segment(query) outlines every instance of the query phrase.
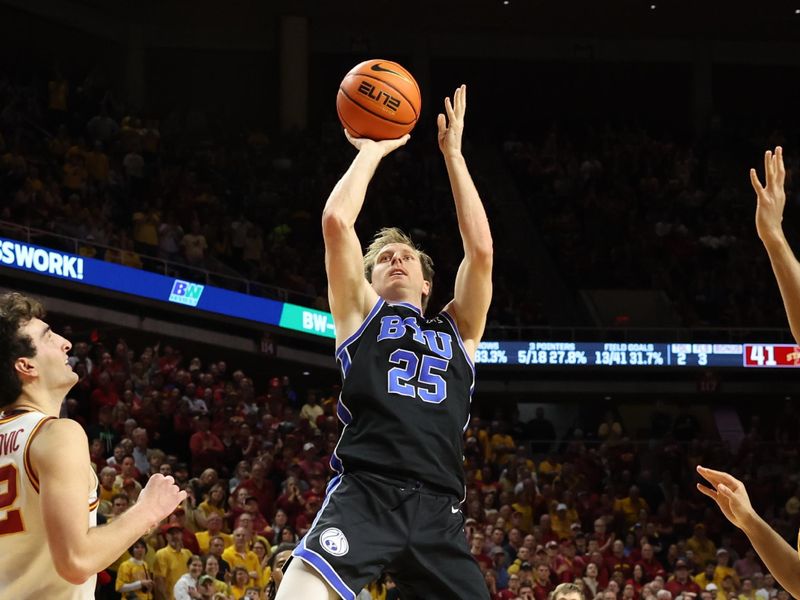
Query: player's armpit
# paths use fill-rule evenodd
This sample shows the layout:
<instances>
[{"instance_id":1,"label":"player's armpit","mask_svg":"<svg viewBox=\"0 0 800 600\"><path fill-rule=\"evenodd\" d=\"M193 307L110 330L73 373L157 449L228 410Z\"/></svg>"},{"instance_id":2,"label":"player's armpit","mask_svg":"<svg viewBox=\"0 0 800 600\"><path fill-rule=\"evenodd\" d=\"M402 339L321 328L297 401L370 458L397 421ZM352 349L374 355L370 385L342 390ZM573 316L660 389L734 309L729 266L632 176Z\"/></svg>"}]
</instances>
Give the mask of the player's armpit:
<instances>
[{"instance_id":1,"label":"player's armpit","mask_svg":"<svg viewBox=\"0 0 800 600\"><path fill-rule=\"evenodd\" d=\"M325 212L323 216L323 234L326 248L325 263L328 280L328 288L329 302L337 329L337 339L343 340L358 327L377 300L377 295L367 281L364 274L363 257L359 241L354 229L332 213Z\"/></svg>"},{"instance_id":2,"label":"player's armpit","mask_svg":"<svg viewBox=\"0 0 800 600\"><path fill-rule=\"evenodd\" d=\"M485 329L486 319L492 296L492 275L493 257L491 253L487 252L464 258L458 270L454 288L454 299L444 308L454 319L459 329L459 332L472 359Z\"/></svg>"}]
</instances>

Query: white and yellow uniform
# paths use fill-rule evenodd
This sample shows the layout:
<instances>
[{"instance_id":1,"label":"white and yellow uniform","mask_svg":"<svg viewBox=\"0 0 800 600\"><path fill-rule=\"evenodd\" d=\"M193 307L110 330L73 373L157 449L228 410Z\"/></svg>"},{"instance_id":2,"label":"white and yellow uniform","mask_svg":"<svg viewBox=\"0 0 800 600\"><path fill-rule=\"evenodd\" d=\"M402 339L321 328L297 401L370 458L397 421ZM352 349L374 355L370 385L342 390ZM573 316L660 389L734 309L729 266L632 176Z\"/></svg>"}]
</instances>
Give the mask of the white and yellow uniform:
<instances>
[{"instance_id":1,"label":"white and yellow uniform","mask_svg":"<svg viewBox=\"0 0 800 600\"><path fill-rule=\"evenodd\" d=\"M96 576L91 577L81 585L73 585L58 575L48 546L39 497L39 481L31 466L29 453L31 441L41 426L52 418L40 412L29 411L5 414L0 412L0 598L57 598L61 600L89 600L94 598ZM88 463L85 467L91 472L86 513L74 517L85 519L89 526L96 526L97 494L98 479Z\"/></svg>"}]
</instances>

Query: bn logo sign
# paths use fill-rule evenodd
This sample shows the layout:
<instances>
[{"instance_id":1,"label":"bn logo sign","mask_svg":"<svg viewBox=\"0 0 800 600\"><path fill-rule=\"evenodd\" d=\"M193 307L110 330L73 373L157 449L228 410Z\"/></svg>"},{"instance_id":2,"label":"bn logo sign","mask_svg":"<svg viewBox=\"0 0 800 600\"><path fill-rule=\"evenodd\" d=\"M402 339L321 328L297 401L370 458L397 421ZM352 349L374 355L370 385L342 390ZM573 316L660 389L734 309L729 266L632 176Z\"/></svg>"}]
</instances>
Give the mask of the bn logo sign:
<instances>
[{"instance_id":1,"label":"bn logo sign","mask_svg":"<svg viewBox=\"0 0 800 600\"><path fill-rule=\"evenodd\" d=\"M176 279L174 282L168 301L196 307L204 290L204 286L202 285Z\"/></svg>"}]
</instances>

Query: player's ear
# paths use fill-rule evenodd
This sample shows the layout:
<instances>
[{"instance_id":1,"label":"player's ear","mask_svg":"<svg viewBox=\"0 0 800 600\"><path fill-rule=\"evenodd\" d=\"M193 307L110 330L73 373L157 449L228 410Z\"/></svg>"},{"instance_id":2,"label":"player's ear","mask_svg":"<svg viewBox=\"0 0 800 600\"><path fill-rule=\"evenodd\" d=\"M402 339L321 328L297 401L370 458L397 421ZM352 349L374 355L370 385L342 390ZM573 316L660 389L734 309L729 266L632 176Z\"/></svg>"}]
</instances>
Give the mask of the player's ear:
<instances>
[{"instance_id":1,"label":"player's ear","mask_svg":"<svg viewBox=\"0 0 800 600\"><path fill-rule=\"evenodd\" d=\"M38 373L36 365L29 357L19 357L14 364L14 368L18 375L24 378L36 377Z\"/></svg>"},{"instance_id":2,"label":"player's ear","mask_svg":"<svg viewBox=\"0 0 800 600\"><path fill-rule=\"evenodd\" d=\"M423 282L422 291L422 295L426 297L429 297L432 289L432 284L430 281L424 280Z\"/></svg>"}]
</instances>

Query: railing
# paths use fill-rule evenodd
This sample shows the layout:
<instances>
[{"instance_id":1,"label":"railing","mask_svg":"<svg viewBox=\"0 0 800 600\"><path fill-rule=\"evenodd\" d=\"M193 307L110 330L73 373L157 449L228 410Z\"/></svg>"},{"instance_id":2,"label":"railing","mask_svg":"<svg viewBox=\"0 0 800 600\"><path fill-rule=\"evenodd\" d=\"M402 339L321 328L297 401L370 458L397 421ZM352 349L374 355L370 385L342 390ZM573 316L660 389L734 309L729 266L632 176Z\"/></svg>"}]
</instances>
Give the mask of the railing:
<instances>
[{"instance_id":1,"label":"railing","mask_svg":"<svg viewBox=\"0 0 800 600\"><path fill-rule=\"evenodd\" d=\"M783 328L734 328L712 327L701 328L571 327L536 326L489 326L483 339L492 340L610 342L703 342L734 343L755 342L794 343L790 331ZM184 263L167 260L163 258L136 253L141 260L145 269L169 276L175 276L248 294L313 307L317 299L307 294L262 283L208 269L195 267ZM96 243L92 240L81 239L29 227L6 221L0 221L0 235L11 238L80 255L82 248L93 248L100 257L110 250L116 253L125 252L118 248Z\"/></svg>"},{"instance_id":2,"label":"railing","mask_svg":"<svg viewBox=\"0 0 800 600\"><path fill-rule=\"evenodd\" d=\"M150 271L173 277L178 277L252 295L309 306L314 306L316 298L304 293L246 279L240 276L223 273L217 270L196 267L182 262L171 261L163 258L135 252L142 262L144 269ZM97 243L93 240L81 239L38 229L6 221L0 221L0 235L6 237L76 254L81 254L81 248L93 248L100 259L110 250L116 253L129 252L119 248Z\"/></svg>"}]
</instances>

